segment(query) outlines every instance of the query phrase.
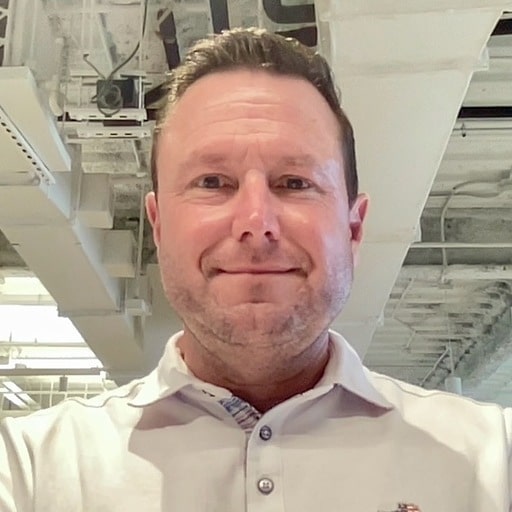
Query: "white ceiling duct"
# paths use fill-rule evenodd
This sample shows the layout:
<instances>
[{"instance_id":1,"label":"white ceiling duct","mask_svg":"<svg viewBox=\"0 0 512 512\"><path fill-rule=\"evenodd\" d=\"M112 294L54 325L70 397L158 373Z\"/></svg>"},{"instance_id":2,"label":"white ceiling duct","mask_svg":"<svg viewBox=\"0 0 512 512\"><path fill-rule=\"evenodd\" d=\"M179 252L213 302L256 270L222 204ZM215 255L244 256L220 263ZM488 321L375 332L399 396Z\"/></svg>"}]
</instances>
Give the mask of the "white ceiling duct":
<instances>
[{"instance_id":1,"label":"white ceiling duct","mask_svg":"<svg viewBox=\"0 0 512 512\"><path fill-rule=\"evenodd\" d=\"M31 72L26 68L0 68L0 112L6 113L0 121L0 145L3 149L0 164L0 227L28 265L38 276L57 302L61 313L71 319L106 367L125 371L140 368L142 351L135 332L133 319L124 312L124 281L110 277L103 264L104 230L90 229L79 221L75 214L76 195L78 191L76 184L81 172L78 150L72 159L60 138L46 101L40 94Z\"/></svg>"},{"instance_id":2,"label":"white ceiling duct","mask_svg":"<svg viewBox=\"0 0 512 512\"><path fill-rule=\"evenodd\" d=\"M414 2L371 0L352 2L341 2L334 0L316 0L322 50L330 59L341 89L343 105L354 125L357 145L361 190L369 193L372 199L364 244L351 298L336 325L348 337L360 354L366 352L410 244L415 240L420 216L444 152L473 71L481 66L481 55L490 34L503 10L510 2L495 0L428 0Z\"/></svg>"}]
</instances>

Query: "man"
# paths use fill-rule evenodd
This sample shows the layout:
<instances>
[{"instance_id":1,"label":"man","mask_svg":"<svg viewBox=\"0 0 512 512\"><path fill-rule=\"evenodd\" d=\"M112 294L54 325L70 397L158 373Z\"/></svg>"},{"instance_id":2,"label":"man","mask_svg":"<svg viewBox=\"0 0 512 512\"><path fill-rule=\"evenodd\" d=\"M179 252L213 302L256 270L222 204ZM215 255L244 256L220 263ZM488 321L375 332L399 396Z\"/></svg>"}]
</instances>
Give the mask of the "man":
<instances>
[{"instance_id":1,"label":"man","mask_svg":"<svg viewBox=\"0 0 512 512\"><path fill-rule=\"evenodd\" d=\"M154 134L153 163L154 190L145 203L157 246L165 293L183 321L184 330L171 338L158 368L147 377L89 401L67 401L54 408L2 424L0 509L11 512L46 511L311 511L508 511L510 506L508 462L512 431L510 412L441 392L430 392L366 370L344 338L328 329L349 295L369 198L358 193L352 130L339 105L328 66L322 58L301 45L260 30L235 30L197 44L172 76L167 101Z\"/></svg>"}]
</instances>

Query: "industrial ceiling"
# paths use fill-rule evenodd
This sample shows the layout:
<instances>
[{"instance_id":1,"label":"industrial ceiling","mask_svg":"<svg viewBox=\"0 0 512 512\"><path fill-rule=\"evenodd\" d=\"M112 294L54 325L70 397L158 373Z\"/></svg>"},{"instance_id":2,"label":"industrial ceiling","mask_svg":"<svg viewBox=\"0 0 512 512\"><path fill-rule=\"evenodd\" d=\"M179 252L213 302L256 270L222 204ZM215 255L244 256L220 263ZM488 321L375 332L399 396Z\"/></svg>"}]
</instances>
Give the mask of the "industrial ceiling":
<instances>
[{"instance_id":1,"label":"industrial ceiling","mask_svg":"<svg viewBox=\"0 0 512 512\"><path fill-rule=\"evenodd\" d=\"M416 2L369 0L354 2L295 0L0 0L0 327L0 389L2 414L17 414L53 404L68 396L90 396L147 371L154 365L170 332L179 328L179 321L167 306L159 283L156 257L141 201L149 186L149 155L154 114L166 72L175 67L192 41L233 26L260 26L296 38L326 54L334 69L347 113L355 125L361 186L372 198L370 218L351 300L335 325L357 349L371 369L426 387L457 389L460 378L464 395L512 406L512 46L512 2L503 0L420 0ZM16 314L21 314L23 327L9 327ZM50 314L39 325L36 311Z\"/></svg>"}]
</instances>

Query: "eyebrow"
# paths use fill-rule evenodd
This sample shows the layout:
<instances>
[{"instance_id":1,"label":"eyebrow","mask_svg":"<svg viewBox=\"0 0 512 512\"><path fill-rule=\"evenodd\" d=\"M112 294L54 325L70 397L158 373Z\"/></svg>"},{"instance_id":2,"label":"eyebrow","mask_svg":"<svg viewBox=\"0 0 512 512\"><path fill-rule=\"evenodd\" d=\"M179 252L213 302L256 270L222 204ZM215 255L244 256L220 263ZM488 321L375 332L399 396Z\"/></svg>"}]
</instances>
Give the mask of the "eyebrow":
<instances>
[{"instance_id":1,"label":"eyebrow","mask_svg":"<svg viewBox=\"0 0 512 512\"><path fill-rule=\"evenodd\" d=\"M309 154L303 154L299 155L293 155L283 156L277 160L278 166L283 167L309 167L316 166L318 163L317 159L313 156Z\"/></svg>"},{"instance_id":2,"label":"eyebrow","mask_svg":"<svg viewBox=\"0 0 512 512\"><path fill-rule=\"evenodd\" d=\"M198 165L211 166L211 167L224 165L229 159L225 155L218 153L203 153L199 151L194 151L180 164L180 168L185 170L191 166Z\"/></svg>"},{"instance_id":3,"label":"eyebrow","mask_svg":"<svg viewBox=\"0 0 512 512\"><path fill-rule=\"evenodd\" d=\"M192 165L201 165L213 167L225 165L228 162L233 160L222 153L203 153L200 151L193 151L185 161L179 167L183 169L189 168ZM290 168L301 168L317 166L319 161L311 154L300 154L298 155L284 155L279 157L274 161L273 166L281 168L281 167Z\"/></svg>"}]
</instances>

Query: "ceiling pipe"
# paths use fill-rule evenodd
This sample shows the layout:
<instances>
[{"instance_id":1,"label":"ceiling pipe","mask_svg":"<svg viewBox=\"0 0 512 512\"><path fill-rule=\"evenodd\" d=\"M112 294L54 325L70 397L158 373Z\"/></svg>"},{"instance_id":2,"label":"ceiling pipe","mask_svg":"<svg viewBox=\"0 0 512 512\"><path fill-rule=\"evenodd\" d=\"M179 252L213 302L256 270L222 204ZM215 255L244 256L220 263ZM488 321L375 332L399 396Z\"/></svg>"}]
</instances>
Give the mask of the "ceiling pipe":
<instances>
[{"instance_id":1,"label":"ceiling pipe","mask_svg":"<svg viewBox=\"0 0 512 512\"><path fill-rule=\"evenodd\" d=\"M416 242L411 245L411 249L507 249L512 248L512 242L488 242L484 243L474 242L458 242L440 241L438 242Z\"/></svg>"},{"instance_id":2,"label":"ceiling pipe","mask_svg":"<svg viewBox=\"0 0 512 512\"><path fill-rule=\"evenodd\" d=\"M423 387L428 380L435 372L443 360L449 353L449 347L446 347L444 351L437 360L434 365L422 380L419 385Z\"/></svg>"}]
</instances>

